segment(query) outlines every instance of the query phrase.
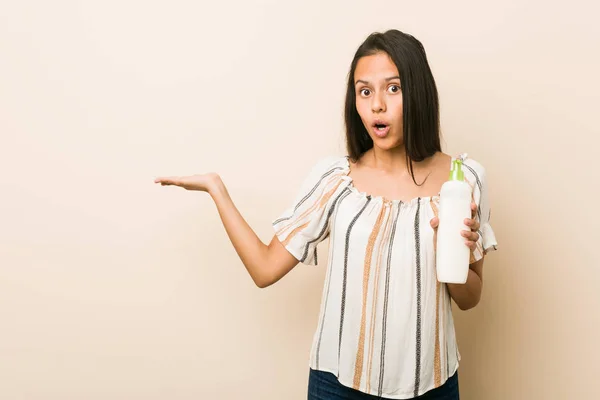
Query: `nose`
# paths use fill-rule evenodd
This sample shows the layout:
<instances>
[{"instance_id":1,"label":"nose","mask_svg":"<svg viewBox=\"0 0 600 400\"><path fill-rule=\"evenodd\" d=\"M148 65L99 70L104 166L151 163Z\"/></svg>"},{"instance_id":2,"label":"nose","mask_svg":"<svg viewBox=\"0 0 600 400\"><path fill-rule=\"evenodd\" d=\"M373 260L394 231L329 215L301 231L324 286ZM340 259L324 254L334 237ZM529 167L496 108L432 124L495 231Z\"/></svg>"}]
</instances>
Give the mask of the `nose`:
<instances>
[{"instance_id":1,"label":"nose","mask_svg":"<svg viewBox=\"0 0 600 400\"><path fill-rule=\"evenodd\" d=\"M385 112L386 107L385 100L383 94L374 94L372 97L372 101L371 105L372 109L372 112L375 113Z\"/></svg>"}]
</instances>

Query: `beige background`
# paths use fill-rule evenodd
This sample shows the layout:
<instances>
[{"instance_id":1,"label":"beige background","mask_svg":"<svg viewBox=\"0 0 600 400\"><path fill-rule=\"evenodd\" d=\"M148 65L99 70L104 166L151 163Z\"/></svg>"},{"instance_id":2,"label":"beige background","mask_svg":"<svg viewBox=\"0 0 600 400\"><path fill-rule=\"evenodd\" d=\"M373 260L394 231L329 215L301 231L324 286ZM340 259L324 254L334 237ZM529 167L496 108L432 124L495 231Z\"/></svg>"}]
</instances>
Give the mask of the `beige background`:
<instances>
[{"instance_id":1,"label":"beige background","mask_svg":"<svg viewBox=\"0 0 600 400\"><path fill-rule=\"evenodd\" d=\"M593 160L598 144L599 43L598 8L582 1L559 2L511 0L484 5L477 1L430 2L270 1L202 2L190 1L0 1L0 191L0 400L140 399L305 399L309 348L316 324L324 268L300 266L278 284L264 291L255 288L228 241L211 200L207 195L153 185L154 176L218 171L243 214L265 242L272 236L270 221L287 206L311 164L323 155L344 153L342 115L345 78L354 50L369 32L394 27L415 34L426 47L440 91L445 150L453 154L466 151L487 167L492 195L493 221L501 249L486 260L483 302L473 311L456 314L462 357L460 380L463 400L574 399L597 397L600 262L597 253L598 168Z\"/></svg>"}]
</instances>

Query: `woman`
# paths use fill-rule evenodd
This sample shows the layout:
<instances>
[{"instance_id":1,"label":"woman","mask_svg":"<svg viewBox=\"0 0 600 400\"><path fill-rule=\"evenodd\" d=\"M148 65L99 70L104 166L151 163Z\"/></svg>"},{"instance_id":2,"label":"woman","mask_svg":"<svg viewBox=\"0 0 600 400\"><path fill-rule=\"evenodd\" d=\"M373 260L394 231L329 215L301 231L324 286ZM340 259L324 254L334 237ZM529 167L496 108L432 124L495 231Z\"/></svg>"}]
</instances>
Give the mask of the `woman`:
<instances>
[{"instance_id":1,"label":"woman","mask_svg":"<svg viewBox=\"0 0 600 400\"><path fill-rule=\"evenodd\" d=\"M472 253L468 278L465 284L444 284L437 281L435 269L435 236L440 188L448 178L452 157L441 152L437 90L422 44L412 36L395 30L370 35L359 47L352 62L348 79L345 112L347 156L324 158L314 166L303 183L294 202L273 223L275 233L269 245L263 244L235 207L222 181L217 174L157 178L156 183L209 192L214 200L229 238L253 280L260 287L266 287L278 281L300 262L315 265L317 260L316 246L326 238L330 239L328 263L319 320L311 351L308 399L459 399L457 370L459 359L451 310L452 299L463 311L475 307L481 296L484 253L497 245L489 221L490 215L484 167L472 159L462 156L466 179L472 186L473 216L464 223L472 229L461 233Z\"/></svg>"}]
</instances>

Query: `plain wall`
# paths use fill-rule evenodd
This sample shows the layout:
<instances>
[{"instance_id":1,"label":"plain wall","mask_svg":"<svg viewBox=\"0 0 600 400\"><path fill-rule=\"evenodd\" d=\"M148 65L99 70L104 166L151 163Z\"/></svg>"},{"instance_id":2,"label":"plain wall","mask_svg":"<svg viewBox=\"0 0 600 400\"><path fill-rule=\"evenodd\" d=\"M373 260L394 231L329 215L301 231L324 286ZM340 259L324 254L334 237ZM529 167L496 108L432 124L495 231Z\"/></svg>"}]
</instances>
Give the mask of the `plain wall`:
<instances>
[{"instance_id":1,"label":"plain wall","mask_svg":"<svg viewBox=\"0 0 600 400\"><path fill-rule=\"evenodd\" d=\"M326 244L318 267L299 266L272 288L256 289L230 244L209 196L153 184L155 176L219 171L241 212L265 243L273 236L270 223L292 200L298 186L313 163L327 154L344 154L342 111L346 76L354 50L371 31L396 28L413 34L424 43L440 92L445 152L455 155L464 151L487 167L499 251L486 258L483 300L474 311L455 311L461 356L460 383L463 400L573 399L591 397L597 383L599 346L598 171L597 162L600 55L599 7L583 1L426 2L276 1L197 2L193 1L0 1L0 394L1 400L306 399L309 351L321 296Z\"/></svg>"}]
</instances>

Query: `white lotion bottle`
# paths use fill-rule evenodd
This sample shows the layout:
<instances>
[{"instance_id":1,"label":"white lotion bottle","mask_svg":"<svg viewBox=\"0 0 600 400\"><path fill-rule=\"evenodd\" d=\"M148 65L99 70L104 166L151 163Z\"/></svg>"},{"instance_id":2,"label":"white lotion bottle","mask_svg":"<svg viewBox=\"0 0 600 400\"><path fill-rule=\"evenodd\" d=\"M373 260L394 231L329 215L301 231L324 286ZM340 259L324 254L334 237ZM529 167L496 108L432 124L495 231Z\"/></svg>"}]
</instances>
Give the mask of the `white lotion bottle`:
<instances>
[{"instance_id":1,"label":"white lotion bottle","mask_svg":"<svg viewBox=\"0 0 600 400\"><path fill-rule=\"evenodd\" d=\"M450 173L449 180L443 184L440 194L439 219L436 247L436 269L438 282L446 283L463 284L467 281L470 257L470 250L465 243L465 239L460 232L463 230L471 231L465 224L464 220L471 217L471 206L472 197L470 185L465 181L462 166L462 159L452 160L452 167Z\"/></svg>"}]
</instances>

